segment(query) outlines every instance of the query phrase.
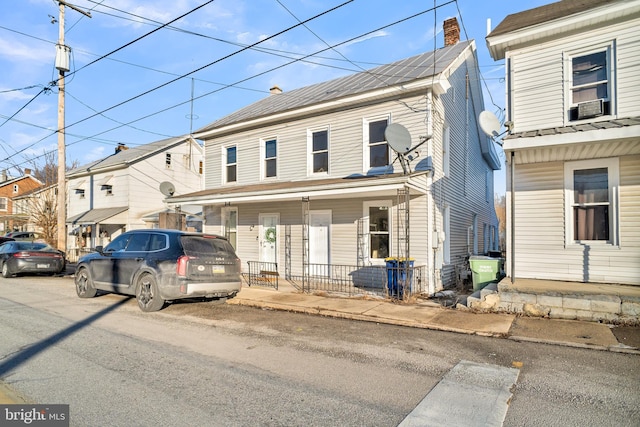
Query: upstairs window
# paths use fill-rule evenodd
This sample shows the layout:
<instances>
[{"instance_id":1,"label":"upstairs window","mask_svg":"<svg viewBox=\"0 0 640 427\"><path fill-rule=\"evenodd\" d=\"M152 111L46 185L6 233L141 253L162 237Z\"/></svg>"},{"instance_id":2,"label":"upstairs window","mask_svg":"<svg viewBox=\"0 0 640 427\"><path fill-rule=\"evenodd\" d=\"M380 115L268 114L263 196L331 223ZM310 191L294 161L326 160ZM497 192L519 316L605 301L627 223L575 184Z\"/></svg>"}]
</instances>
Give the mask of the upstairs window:
<instances>
[{"instance_id":1,"label":"upstairs window","mask_svg":"<svg viewBox=\"0 0 640 427\"><path fill-rule=\"evenodd\" d=\"M14 184L13 187L13 193L18 193L19 191L19 186L18 184Z\"/></svg>"},{"instance_id":2,"label":"upstairs window","mask_svg":"<svg viewBox=\"0 0 640 427\"><path fill-rule=\"evenodd\" d=\"M582 120L612 114L612 92L613 82L611 66L611 56L612 48L610 47L569 56L568 66L570 71L568 78L569 84L569 121Z\"/></svg>"},{"instance_id":3,"label":"upstairs window","mask_svg":"<svg viewBox=\"0 0 640 427\"><path fill-rule=\"evenodd\" d=\"M389 147L385 138L384 132L388 123L388 119L372 121L367 123L366 129L367 137L366 139L368 147L368 168L383 167L389 165Z\"/></svg>"},{"instance_id":4,"label":"upstairs window","mask_svg":"<svg viewBox=\"0 0 640 427\"><path fill-rule=\"evenodd\" d=\"M311 174L327 174L329 169L329 131L326 129L322 130L309 132L310 158Z\"/></svg>"},{"instance_id":5,"label":"upstairs window","mask_svg":"<svg viewBox=\"0 0 640 427\"><path fill-rule=\"evenodd\" d=\"M266 140L264 144L264 178L277 177L277 142L274 138L270 140Z\"/></svg>"},{"instance_id":6,"label":"upstairs window","mask_svg":"<svg viewBox=\"0 0 640 427\"><path fill-rule=\"evenodd\" d=\"M237 146L231 147L226 147L226 183L237 182Z\"/></svg>"},{"instance_id":7,"label":"upstairs window","mask_svg":"<svg viewBox=\"0 0 640 427\"><path fill-rule=\"evenodd\" d=\"M102 185L101 188L101 190L105 191L105 195L109 196L113 195L113 192L112 185Z\"/></svg>"},{"instance_id":8,"label":"upstairs window","mask_svg":"<svg viewBox=\"0 0 640 427\"><path fill-rule=\"evenodd\" d=\"M203 174L204 164L204 163L201 159L198 163L198 172L201 176Z\"/></svg>"},{"instance_id":9,"label":"upstairs window","mask_svg":"<svg viewBox=\"0 0 640 427\"><path fill-rule=\"evenodd\" d=\"M172 158L171 157L171 153L166 153L165 158L165 167L168 169L172 168L171 167Z\"/></svg>"}]
</instances>

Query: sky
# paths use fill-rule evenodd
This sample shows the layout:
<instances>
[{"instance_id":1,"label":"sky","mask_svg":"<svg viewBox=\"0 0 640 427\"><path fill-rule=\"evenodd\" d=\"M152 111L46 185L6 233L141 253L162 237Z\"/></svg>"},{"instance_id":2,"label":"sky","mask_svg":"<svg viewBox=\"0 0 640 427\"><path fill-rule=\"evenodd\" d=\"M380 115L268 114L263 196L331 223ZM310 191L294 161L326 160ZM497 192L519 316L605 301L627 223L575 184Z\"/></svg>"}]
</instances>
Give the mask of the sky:
<instances>
[{"instance_id":1,"label":"sky","mask_svg":"<svg viewBox=\"0 0 640 427\"><path fill-rule=\"evenodd\" d=\"M491 59L485 41L488 24L494 29L507 15L547 4L552 0L259 0L64 0L92 17L65 6L63 43L71 48L69 71L65 76L66 165L82 165L112 154L119 142L131 147L186 134L269 95L269 88L276 85L286 91L343 76L443 47L442 22L455 16L461 25L461 39L475 39L483 81L485 108L499 116L504 106L504 65ZM20 0L4 6L0 21L0 169L18 177L24 169L42 165L48 155L57 155L58 92L55 59L60 27L59 8L57 0ZM495 193L505 194L505 165L495 176Z\"/></svg>"}]
</instances>

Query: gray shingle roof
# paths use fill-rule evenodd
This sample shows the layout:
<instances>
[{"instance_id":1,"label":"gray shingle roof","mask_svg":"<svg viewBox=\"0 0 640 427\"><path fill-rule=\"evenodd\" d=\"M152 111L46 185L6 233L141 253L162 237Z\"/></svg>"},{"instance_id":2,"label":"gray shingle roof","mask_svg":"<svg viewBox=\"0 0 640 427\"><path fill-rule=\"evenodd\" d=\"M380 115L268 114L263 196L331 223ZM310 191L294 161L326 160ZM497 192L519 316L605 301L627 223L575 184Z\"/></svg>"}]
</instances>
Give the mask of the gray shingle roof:
<instances>
[{"instance_id":1,"label":"gray shingle roof","mask_svg":"<svg viewBox=\"0 0 640 427\"><path fill-rule=\"evenodd\" d=\"M125 149L104 158L78 167L72 170L67 172L67 176L71 176L77 174L85 173L89 170L97 170L118 165L125 165L133 163L148 156L179 144L188 139L188 136L181 136L161 140L142 145L129 147Z\"/></svg>"},{"instance_id":2,"label":"gray shingle roof","mask_svg":"<svg viewBox=\"0 0 640 427\"><path fill-rule=\"evenodd\" d=\"M499 35L568 16L611 3L613 3L620 0L564 0L553 3L528 10L508 15L487 37Z\"/></svg>"},{"instance_id":3,"label":"gray shingle roof","mask_svg":"<svg viewBox=\"0 0 640 427\"><path fill-rule=\"evenodd\" d=\"M194 133L199 133L232 124L325 102L386 87L402 85L417 80L437 75L446 69L472 42L468 41L463 41L454 45L408 58L399 61L347 76L269 96L237 111L213 122Z\"/></svg>"}]
</instances>

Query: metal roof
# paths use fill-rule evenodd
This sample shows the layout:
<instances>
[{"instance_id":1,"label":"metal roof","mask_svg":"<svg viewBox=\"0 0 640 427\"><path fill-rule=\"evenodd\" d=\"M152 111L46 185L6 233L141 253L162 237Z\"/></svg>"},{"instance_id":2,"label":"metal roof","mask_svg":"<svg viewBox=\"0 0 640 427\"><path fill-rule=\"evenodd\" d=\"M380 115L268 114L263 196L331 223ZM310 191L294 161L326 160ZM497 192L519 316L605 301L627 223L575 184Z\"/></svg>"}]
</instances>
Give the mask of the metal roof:
<instances>
[{"instance_id":1,"label":"metal roof","mask_svg":"<svg viewBox=\"0 0 640 427\"><path fill-rule=\"evenodd\" d=\"M155 153L163 151L188 140L190 136L179 136L165 139L142 145L128 147L102 159L80 166L72 170L67 172L67 177L82 174L89 172L120 165L127 165L143 159Z\"/></svg>"},{"instance_id":2,"label":"metal roof","mask_svg":"<svg viewBox=\"0 0 640 427\"><path fill-rule=\"evenodd\" d=\"M390 64L380 66L369 70L277 94L271 95L209 124L194 133L200 133L225 126L253 119L339 99L379 89L403 85L418 80L438 75L448 68L453 62L474 41L461 41L456 44L401 60Z\"/></svg>"},{"instance_id":3,"label":"metal roof","mask_svg":"<svg viewBox=\"0 0 640 427\"><path fill-rule=\"evenodd\" d=\"M618 128L633 126L640 126L640 117L631 117L627 118L613 119L603 121L584 123L561 127L549 128L527 131L511 134L504 138L505 140L523 138L527 138L541 136L567 134L586 132L594 130Z\"/></svg>"},{"instance_id":4,"label":"metal roof","mask_svg":"<svg viewBox=\"0 0 640 427\"><path fill-rule=\"evenodd\" d=\"M125 211L128 210L128 207L124 207L102 208L89 210L71 217L67 218L66 222L74 224L86 224L84 225L99 223L103 222L105 220Z\"/></svg>"}]
</instances>

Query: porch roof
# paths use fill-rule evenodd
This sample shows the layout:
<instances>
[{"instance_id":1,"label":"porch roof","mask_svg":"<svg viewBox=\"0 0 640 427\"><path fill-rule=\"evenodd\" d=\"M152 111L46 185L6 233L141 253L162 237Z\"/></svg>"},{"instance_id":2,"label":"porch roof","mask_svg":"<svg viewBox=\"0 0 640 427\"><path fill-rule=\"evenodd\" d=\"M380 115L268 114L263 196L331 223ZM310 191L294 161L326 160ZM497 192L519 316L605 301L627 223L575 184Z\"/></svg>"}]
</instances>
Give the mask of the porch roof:
<instances>
[{"instance_id":1,"label":"porch roof","mask_svg":"<svg viewBox=\"0 0 640 427\"><path fill-rule=\"evenodd\" d=\"M299 181L279 181L248 185L241 185L210 189L172 197L165 199L169 204L187 204L210 205L229 203L236 203L299 200L304 197L320 199L335 199L372 196L384 196L395 195L398 189L408 188L412 194L424 194L427 190L426 178L430 172L426 171L409 175L398 173L384 175L366 176L359 175L336 178L318 179Z\"/></svg>"},{"instance_id":2,"label":"porch roof","mask_svg":"<svg viewBox=\"0 0 640 427\"><path fill-rule=\"evenodd\" d=\"M109 219L119 214L128 210L128 207L115 207L111 208L102 208L89 210L71 217L67 218L66 222L72 224L87 225L101 223L105 223ZM118 222L110 222L113 223L120 223Z\"/></svg>"}]
</instances>

